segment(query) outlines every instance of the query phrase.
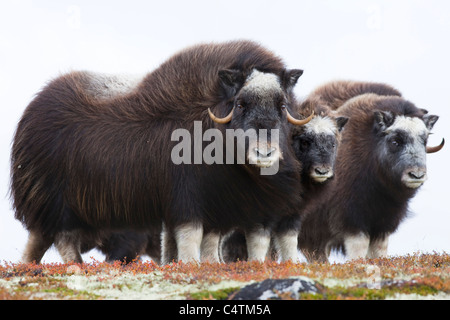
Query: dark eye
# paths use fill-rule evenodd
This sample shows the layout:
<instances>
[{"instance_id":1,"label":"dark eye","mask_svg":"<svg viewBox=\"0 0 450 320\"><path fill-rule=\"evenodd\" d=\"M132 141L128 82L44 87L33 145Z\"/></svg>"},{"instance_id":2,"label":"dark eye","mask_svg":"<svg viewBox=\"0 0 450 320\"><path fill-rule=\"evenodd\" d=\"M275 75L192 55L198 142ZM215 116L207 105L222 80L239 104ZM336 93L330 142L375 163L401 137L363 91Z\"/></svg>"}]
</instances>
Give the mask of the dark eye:
<instances>
[{"instance_id":1,"label":"dark eye","mask_svg":"<svg viewBox=\"0 0 450 320\"><path fill-rule=\"evenodd\" d=\"M309 147L310 143L308 140L302 140L301 143L302 147L306 148Z\"/></svg>"},{"instance_id":2,"label":"dark eye","mask_svg":"<svg viewBox=\"0 0 450 320\"><path fill-rule=\"evenodd\" d=\"M394 138L391 140L391 144L397 147L400 146L401 143L400 139L396 138Z\"/></svg>"},{"instance_id":3,"label":"dark eye","mask_svg":"<svg viewBox=\"0 0 450 320\"><path fill-rule=\"evenodd\" d=\"M241 101L237 101L236 103L236 107L240 109L244 108L244 103Z\"/></svg>"},{"instance_id":4,"label":"dark eye","mask_svg":"<svg viewBox=\"0 0 450 320\"><path fill-rule=\"evenodd\" d=\"M282 104L281 107L282 110L285 110L286 109L286 105L284 104Z\"/></svg>"}]
</instances>

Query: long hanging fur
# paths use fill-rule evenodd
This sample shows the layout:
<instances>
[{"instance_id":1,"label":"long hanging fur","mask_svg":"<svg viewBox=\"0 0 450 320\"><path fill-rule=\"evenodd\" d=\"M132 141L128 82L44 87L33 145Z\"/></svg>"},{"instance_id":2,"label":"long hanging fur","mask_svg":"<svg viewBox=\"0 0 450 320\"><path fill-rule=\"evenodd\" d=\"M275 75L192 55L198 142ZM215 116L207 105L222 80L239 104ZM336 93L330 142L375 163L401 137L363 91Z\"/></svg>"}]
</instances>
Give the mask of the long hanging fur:
<instances>
[{"instance_id":1,"label":"long hanging fur","mask_svg":"<svg viewBox=\"0 0 450 320\"><path fill-rule=\"evenodd\" d=\"M289 215L301 199L295 196L299 187L298 164L286 146L283 163L276 175L262 177L238 165L174 165L170 158L172 148L171 133L176 129L183 128L193 132L193 120L202 121L204 130L215 126L206 113L208 107L219 117L229 113L231 108L227 96L219 82L218 71L222 69L233 69L249 71L255 68L263 72L270 72L282 77L286 67L280 58L258 44L248 41L234 41L226 43L198 45L181 51L145 77L132 89L111 97L105 97L94 84L90 72L73 72L62 76L49 83L34 99L25 110L16 130L11 155L11 192L16 218L22 222L26 229L35 231L50 239L62 231L79 229L94 230L115 230L132 229L139 230L160 229L163 222L170 228L185 223L201 223L205 229L226 230L236 225L249 227L255 224L269 225L281 216ZM293 94L288 98L294 102Z\"/></svg>"}]
</instances>

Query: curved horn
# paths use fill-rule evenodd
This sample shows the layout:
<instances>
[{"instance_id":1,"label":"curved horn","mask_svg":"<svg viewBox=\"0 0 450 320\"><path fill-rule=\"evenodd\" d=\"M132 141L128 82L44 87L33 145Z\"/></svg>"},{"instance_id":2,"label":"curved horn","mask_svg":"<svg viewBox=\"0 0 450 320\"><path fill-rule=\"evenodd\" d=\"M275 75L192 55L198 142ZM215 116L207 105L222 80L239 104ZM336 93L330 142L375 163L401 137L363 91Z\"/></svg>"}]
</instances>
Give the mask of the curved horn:
<instances>
[{"instance_id":1,"label":"curved horn","mask_svg":"<svg viewBox=\"0 0 450 320\"><path fill-rule=\"evenodd\" d=\"M301 120L295 118L291 116L287 109L285 109L286 111L288 121L292 124L297 125L304 125L308 123L313 117L314 115L314 111L312 111L311 115L305 119Z\"/></svg>"},{"instance_id":2,"label":"curved horn","mask_svg":"<svg viewBox=\"0 0 450 320\"><path fill-rule=\"evenodd\" d=\"M426 150L426 152L429 153L435 153L441 150L443 147L445 143L445 139L443 137L441 144L437 146L433 147L428 147L427 145Z\"/></svg>"},{"instance_id":3,"label":"curved horn","mask_svg":"<svg viewBox=\"0 0 450 320\"><path fill-rule=\"evenodd\" d=\"M231 121L234 109L234 106L233 108L229 114L225 117L223 118L219 118L214 115L211 111L209 107L208 109L208 113L211 119L215 122L221 124L225 124Z\"/></svg>"}]
</instances>

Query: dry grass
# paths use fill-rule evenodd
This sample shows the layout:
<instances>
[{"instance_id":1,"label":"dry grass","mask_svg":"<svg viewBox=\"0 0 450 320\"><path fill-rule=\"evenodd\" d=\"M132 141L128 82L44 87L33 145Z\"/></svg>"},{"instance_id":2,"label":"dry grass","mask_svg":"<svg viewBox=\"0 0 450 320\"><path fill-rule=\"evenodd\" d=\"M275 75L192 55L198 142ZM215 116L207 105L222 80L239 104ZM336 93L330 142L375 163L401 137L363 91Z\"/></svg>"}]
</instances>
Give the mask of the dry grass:
<instances>
[{"instance_id":1,"label":"dry grass","mask_svg":"<svg viewBox=\"0 0 450 320\"><path fill-rule=\"evenodd\" d=\"M227 264L192 264L176 263L165 266L159 266L152 262L143 262L139 261L126 265L119 262L112 264L96 261L89 263L70 265L57 263L37 265L5 262L0 265L0 300L17 299L113 299L117 298L134 299L225 299L239 288L251 282L264 280L269 278L276 279L303 276L315 280L321 289L321 294L302 294L301 299L378 299L408 297L421 298L437 297L442 298L450 298L450 256L446 253L433 253L431 254L420 254L369 260L357 260L340 264L277 263L271 260L263 263L251 262L239 262ZM279 295L283 299L289 299L289 295Z\"/></svg>"}]
</instances>

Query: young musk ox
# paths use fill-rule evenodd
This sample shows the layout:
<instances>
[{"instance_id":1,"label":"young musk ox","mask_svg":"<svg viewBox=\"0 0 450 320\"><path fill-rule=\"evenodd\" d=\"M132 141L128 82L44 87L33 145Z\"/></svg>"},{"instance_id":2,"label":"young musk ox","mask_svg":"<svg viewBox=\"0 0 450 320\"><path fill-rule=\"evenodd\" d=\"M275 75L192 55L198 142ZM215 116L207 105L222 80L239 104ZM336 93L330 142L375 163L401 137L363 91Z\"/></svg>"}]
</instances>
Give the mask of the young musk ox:
<instances>
[{"instance_id":1,"label":"young musk ox","mask_svg":"<svg viewBox=\"0 0 450 320\"><path fill-rule=\"evenodd\" d=\"M337 115L350 118L342 135L342 142L339 148L336 163L335 178L328 184L327 189L321 200L312 202L306 209L298 241L299 247L309 261L327 261L331 249L340 249L351 259L362 257L374 258L386 255L389 235L395 232L401 222L407 215L408 203L426 179L426 153L439 151L444 144L434 148L426 147L428 136L439 116L427 114L426 110L417 108L398 94L390 95L391 87L385 86L387 95L383 95L382 85L376 85L380 92L357 95L369 91L370 84L343 82L347 89L337 91L338 97L343 92L354 92L356 97L350 99L341 106L336 102ZM345 97L341 100L332 98L333 86L326 88L322 87L320 91L332 94L323 100L333 101L345 101ZM339 84L333 83L335 87L339 88ZM348 91L348 85L353 89Z\"/></svg>"},{"instance_id":2,"label":"young musk ox","mask_svg":"<svg viewBox=\"0 0 450 320\"><path fill-rule=\"evenodd\" d=\"M111 263L115 261L120 261L125 263L129 263L138 259L145 255L149 256L158 265L161 261L161 243L160 234L156 233L131 231L113 232L104 231L96 232L86 232L81 231L77 232L62 233L57 236L55 240L55 246L61 250L67 247L65 243L78 243L80 247L80 253L85 253L95 248L101 251L105 256L105 261ZM65 253L60 256L66 257ZM64 237L75 237L71 239Z\"/></svg>"},{"instance_id":3,"label":"young musk ox","mask_svg":"<svg viewBox=\"0 0 450 320\"><path fill-rule=\"evenodd\" d=\"M288 113L296 102L292 90L301 74L301 70L287 70L281 59L258 44L248 41L233 41L228 43L198 45L183 50L141 79L131 80L99 76L88 72L74 72L61 76L47 85L27 107L18 125L13 142L11 158L11 192L15 214L29 232L29 238L23 257L24 262L39 261L58 235L85 230L89 232L134 230L159 233L163 222L168 235L168 248L173 249L172 239L176 243L177 258L186 262L205 259L199 255L204 233L209 246L218 245L218 234L239 226L247 233L251 259L264 260L272 228L280 219L295 214L292 209L300 205L298 163L289 144L289 123L305 125L311 119L297 120ZM217 128L223 133L229 129L278 130L278 143L269 138L264 145L257 145L258 134L245 144L245 164L236 164L236 154L232 165L196 163L196 152L184 163L174 164L170 156L177 142L172 140L172 133L179 128L193 135L196 120L201 121L202 130ZM77 261L81 244L62 240L64 259ZM270 167L280 165L275 175L260 175L260 167ZM285 232L274 237L292 238L292 234ZM218 260L218 254L214 254L207 259Z\"/></svg>"},{"instance_id":4,"label":"young musk ox","mask_svg":"<svg viewBox=\"0 0 450 320\"><path fill-rule=\"evenodd\" d=\"M334 116L334 112L313 93L295 108L300 116L314 113L314 116L309 123L300 127L292 126L292 145L296 158L301 162L300 175L300 179L302 187L301 194L304 202L297 208L297 216L289 221L291 226L296 226L297 231L300 227L300 221L304 208L312 201L319 201L328 183L333 177L335 160L342 130L349 119L346 117L338 117ZM220 250L221 258L224 262L230 262L248 259L245 235L241 230L234 230L221 238ZM297 243L278 243L275 238L272 243L270 255L272 259L278 259L279 255L279 251L293 250L297 252ZM286 246L289 248L282 248Z\"/></svg>"}]
</instances>

